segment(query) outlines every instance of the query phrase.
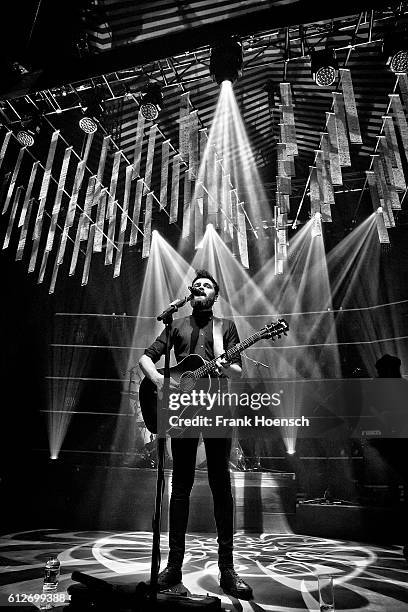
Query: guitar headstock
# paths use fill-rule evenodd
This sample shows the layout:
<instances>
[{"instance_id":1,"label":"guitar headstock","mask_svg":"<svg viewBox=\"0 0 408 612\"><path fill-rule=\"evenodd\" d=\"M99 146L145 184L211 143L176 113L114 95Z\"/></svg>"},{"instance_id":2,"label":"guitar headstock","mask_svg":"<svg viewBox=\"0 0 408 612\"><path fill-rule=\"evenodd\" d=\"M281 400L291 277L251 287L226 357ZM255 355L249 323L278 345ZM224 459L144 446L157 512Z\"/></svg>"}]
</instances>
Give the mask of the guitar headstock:
<instances>
[{"instance_id":1,"label":"guitar headstock","mask_svg":"<svg viewBox=\"0 0 408 612\"><path fill-rule=\"evenodd\" d=\"M282 318L276 322L265 325L260 331L261 337L262 338L275 340L276 337L280 338L282 335L286 335L289 330L289 326L286 320Z\"/></svg>"}]
</instances>

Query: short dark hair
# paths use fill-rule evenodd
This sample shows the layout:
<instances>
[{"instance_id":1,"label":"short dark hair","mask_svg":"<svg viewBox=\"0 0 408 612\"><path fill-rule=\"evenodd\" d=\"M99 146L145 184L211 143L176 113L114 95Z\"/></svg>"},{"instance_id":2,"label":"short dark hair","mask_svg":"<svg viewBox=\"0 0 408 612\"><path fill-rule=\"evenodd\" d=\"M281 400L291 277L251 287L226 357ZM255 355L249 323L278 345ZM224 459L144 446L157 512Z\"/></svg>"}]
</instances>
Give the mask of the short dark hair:
<instances>
[{"instance_id":1,"label":"short dark hair","mask_svg":"<svg viewBox=\"0 0 408 612\"><path fill-rule=\"evenodd\" d=\"M206 278L210 280L213 283L215 291L215 293L216 297L219 293L219 286L217 282L214 278L208 271L204 269L199 269L201 270L196 270L196 275L192 282L192 286L199 278Z\"/></svg>"}]
</instances>

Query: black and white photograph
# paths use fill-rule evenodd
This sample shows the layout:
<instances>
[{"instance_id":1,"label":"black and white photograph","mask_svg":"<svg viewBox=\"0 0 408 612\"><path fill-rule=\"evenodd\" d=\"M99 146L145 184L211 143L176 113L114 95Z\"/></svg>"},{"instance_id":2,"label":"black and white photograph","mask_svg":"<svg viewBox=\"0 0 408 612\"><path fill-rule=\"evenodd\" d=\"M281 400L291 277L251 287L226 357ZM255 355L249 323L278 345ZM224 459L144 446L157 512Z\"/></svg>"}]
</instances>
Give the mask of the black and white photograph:
<instances>
[{"instance_id":1,"label":"black and white photograph","mask_svg":"<svg viewBox=\"0 0 408 612\"><path fill-rule=\"evenodd\" d=\"M0 610L71 612L211 612L408 612L408 1L361 0L330 2L303 0L5 0L0 12L0 260L2 333L0 439Z\"/></svg>"}]
</instances>

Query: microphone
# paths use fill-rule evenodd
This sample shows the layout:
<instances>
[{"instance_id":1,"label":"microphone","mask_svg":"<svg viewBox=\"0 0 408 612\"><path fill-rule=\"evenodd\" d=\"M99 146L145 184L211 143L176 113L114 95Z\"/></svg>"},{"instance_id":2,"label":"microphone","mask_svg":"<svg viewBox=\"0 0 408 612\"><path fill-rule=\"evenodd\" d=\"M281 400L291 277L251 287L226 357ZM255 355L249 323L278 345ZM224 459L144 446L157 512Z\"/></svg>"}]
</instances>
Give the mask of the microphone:
<instances>
[{"instance_id":1,"label":"microphone","mask_svg":"<svg viewBox=\"0 0 408 612\"><path fill-rule=\"evenodd\" d=\"M179 308L183 306L188 302L192 300L197 296L206 296L205 291L199 288L189 286L188 288L190 292L189 296L176 300L170 303L170 306L157 317L157 321L161 321L178 310Z\"/></svg>"},{"instance_id":2,"label":"microphone","mask_svg":"<svg viewBox=\"0 0 408 612\"><path fill-rule=\"evenodd\" d=\"M200 288L189 286L188 288L192 296L204 296L206 295L204 290L200 289Z\"/></svg>"}]
</instances>

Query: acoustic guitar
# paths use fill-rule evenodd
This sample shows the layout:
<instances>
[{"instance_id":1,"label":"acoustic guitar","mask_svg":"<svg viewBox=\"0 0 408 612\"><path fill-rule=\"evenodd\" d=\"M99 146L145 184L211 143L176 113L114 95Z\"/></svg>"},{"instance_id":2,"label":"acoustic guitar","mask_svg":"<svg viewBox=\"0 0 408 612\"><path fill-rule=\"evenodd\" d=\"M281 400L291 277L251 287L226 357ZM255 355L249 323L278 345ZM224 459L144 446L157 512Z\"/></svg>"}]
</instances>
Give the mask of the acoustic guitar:
<instances>
[{"instance_id":1,"label":"acoustic guitar","mask_svg":"<svg viewBox=\"0 0 408 612\"><path fill-rule=\"evenodd\" d=\"M268 324L252 335L228 350L218 357L210 361L206 361L202 356L196 354L192 354L186 357L175 366L170 369L170 376L174 379L177 384L179 392L190 393L195 387L199 379L202 385L203 380L208 379L208 391L210 390L211 384L211 374L217 373L217 359L222 358L230 362L240 353L260 340L265 339L275 339L287 334L289 327L285 319L279 319L277 322ZM139 393L139 399L142 415L147 428L153 434L157 434L157 415L158 393L156 385L149 378L145 377L140 384ZM158 371L163 373L163 368Z\"/></svg>"}]
</instances>

